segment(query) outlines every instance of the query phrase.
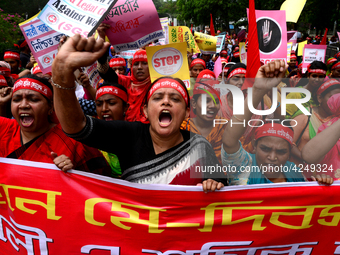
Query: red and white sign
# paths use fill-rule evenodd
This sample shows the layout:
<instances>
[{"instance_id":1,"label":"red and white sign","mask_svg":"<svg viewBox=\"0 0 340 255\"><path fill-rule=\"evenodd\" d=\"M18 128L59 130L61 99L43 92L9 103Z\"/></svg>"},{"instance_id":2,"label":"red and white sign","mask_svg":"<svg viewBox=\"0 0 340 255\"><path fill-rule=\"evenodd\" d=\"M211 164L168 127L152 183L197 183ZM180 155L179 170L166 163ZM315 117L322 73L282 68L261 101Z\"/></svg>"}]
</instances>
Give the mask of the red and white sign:
<instances>
[{"instance_id":1,"label":"red and white sign","mask_svg":"<svg viewBox=\"0 0 340 255\"><path fill-rule=\"evenodd\" d=\"M187 56L187 49L186 43L177 43L174 44L146 47L147 56L148 60L150 74L152 82L160 77L166 76L170 76L176 78L180 78L186 85L188 89L190 86L189 80L190 80L188 63Z\"/></svg>"},{"instance_id":2,"label":"red and white sign","mask_svg":"<svg viewBox=\"0 0 340 255\"><path fill-rule=\"evenodd\" d=\"M319 45L307 44L304 46L303 61L302 72L304 73L306 72L309 65L310 64L314 61L321 61L325 63L325 60L327 45Z\"/></svg>"},{"instance_id":3,"label":"red and white sign","mask_svg":"<svg viewBox=\"0 0 340 255\"><path fill-rule=\"evenodd\" d=\"M28 161L0 158L0 255L30 254L35 255L87 254L96 255L151 255L175 255L179 254L202 255L232 254L243 255L265 255L276 254L303 255L340 254L339 223L340 208L338 196L340 192L340 182L335 182L331 187L319 186L316 182L271 184L226 187L217 192L204 193L200 186L156 185L133 184L125 181L74 170L68 173L57 170L54 165Z\"/></svg>"},{"instance_id":4,"label":"red and white sign","mask_svg":"<svg viewBox=\"0 0 340 255\"><path fill-rule=\"evenodd\" d=\"M155 71L162 75L172 75L179 71L183 64L183 57L181 53L181 52L174 48L166 48L158 50L156 53L155 52L152 58L152 64Z\"/></svg>"}]
</instances>

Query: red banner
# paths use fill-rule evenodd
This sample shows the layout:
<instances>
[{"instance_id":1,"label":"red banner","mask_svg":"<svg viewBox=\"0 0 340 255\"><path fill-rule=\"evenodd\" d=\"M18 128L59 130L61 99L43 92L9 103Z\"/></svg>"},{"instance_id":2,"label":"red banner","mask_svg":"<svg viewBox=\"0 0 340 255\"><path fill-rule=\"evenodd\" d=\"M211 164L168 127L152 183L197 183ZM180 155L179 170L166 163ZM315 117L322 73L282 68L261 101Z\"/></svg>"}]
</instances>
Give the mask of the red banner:
<instances>
[{"instance_id":1,"label":"red banner","mask_svg":"<svg viewBox=\"0 0 340 255\"><path fill-rule=\"evenodd\" d=\"M301 255L340 254L339 222L340 218L340 181L330 187L320 186L315 183L270 184L226 187L221 191L210 193L204 193L199 186L190 187L182 186L148 185L139 185L83 172L64 173L56 169L54 165L18 160L0 158L0 254L52 254L133 255L140 254L173 255L220 255L224 254L243 255L265 255L276 254Z\"/></svg>"}]
</instances>

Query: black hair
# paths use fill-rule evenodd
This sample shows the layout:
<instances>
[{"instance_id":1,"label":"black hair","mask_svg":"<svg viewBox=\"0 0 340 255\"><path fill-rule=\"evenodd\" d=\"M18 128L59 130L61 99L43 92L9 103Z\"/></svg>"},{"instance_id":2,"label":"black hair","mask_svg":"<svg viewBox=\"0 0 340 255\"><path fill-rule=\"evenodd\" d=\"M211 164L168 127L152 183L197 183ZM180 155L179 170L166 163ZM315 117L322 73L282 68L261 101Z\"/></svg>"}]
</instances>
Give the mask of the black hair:
<instances>
[{"instance_id":1,"label":"black hair","mask_svg":"<svg viewBox=\"0 0 340 255\"><path fill-rule=\"evenodd\" d=\"M240 62L238 63L237 63L232 66L231 66L226 75L226 77L228 77L230 73L234 70L238 68L242 68L246 69L246 65Z\"/></svg>"},{"instance_id":2,"label":"black hair","mask_svg":"<svg viewBox=\"0 0 340 255\"><path fill-rule=\"evenodd\" d=\"M19 51L15 49L7 49L3 51L5 52L9 51L14 52L19 54Z\"/></svg>"},{"instance_id":3,"label":"black hair","mask_svg":"<svg viewBox=\"0 0 340 255\"><path fill-rule=\"evenodd\" d=\"M143 100L143 104L141 105L147 105L147 98L150 90L156 82L157 83L159 80L164 79L172 79L178 82L184 89L188 99L188 103L187 107L190 107L190 98L189 93L186 87L186 86L182 80L178 78L176 78L165 76L166 77L161 77L156 79L147 89L145 96Z\"/></svg>"}]
</instances>

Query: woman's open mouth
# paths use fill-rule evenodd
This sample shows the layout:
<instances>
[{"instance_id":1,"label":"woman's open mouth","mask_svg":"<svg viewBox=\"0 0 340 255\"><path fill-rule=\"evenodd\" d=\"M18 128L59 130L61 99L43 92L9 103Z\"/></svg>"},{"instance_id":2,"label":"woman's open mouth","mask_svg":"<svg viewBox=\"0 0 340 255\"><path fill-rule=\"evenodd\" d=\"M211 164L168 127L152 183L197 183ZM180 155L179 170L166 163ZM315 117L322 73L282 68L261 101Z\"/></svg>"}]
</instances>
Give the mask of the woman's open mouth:
<instances>
[{"instance_id":1,"label":"woman's open mouth","mask_svg":"<svg viewBox=\"0 0 340 255\"><path fill-rule=\"evenodd\" d=\"M20 121L22 126L25 127L29 127L33 124L34 120L35 119L31 116L29 115L31 114L22 113L24 114L20 114Z\"/></svg>"},{"instance_id":2,"label":"woman's open mouth","mask_svg":"<svg viewBox=\"0 0 340 255\"><path fill-rule=\"evenodd\" d=\"M111 121L114 120L112 116L108 114L103 114L105 115L102 115L103 120L107 121Z\"/></svg>"},{"instance_id":3,"label":"woman's open mouth","mask_svg":"<svg viewBox=\"0 0 340 255\"><path fill-rule=\"evenodd\" d=\"M170 113L171 112L167 110L163 110L163 112L162 110L159 116L159 122L161 127L166 127L170 125L172 121L172 117Z\"/></svg>"}]
</instances>

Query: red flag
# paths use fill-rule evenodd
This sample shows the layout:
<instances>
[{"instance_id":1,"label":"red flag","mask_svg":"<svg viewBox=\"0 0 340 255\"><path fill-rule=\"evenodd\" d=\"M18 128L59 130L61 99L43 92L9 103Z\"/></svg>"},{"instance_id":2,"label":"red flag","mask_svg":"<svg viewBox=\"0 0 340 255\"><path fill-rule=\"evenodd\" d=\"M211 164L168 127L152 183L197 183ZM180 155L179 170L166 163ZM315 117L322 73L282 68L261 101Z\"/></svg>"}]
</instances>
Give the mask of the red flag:
<instances>
[{"instance_id":1,"label":"red flag","mask_svg":"<svg viewBox=\"0 0 340 255\"><path fill-rule=\"evenodd\" d=\"M255 14L255 5L254 0L249 0L249 4L248 25L248 37L247 58L247 67L246 78L255 78L257 72L261 65L260 60L259 47L257 30L257 26ZM252 84L247 82L245 82L242 87L242 89L245 89L252 86Z\"/></svg>"},{"instance_id":2,"label":"red flag","mask_svg":"<svg viewBox=\"0 0 340 255\"><path fill-rule=\"evenodd\" d=\"M211 18L210 25L210 31L212 36L215 36L215 34L213 22L212 14L210 14Z\"/></svg>"},{"instance_id":3,"label":"red flag","mask_svg":"<svg viewBox=\"0 0 340 255\"><path fill-rule=\"evenodd\" d=\"M321 45L326 45L327 40L327 36L328 28L326 28L323 38L320 44Z\"/></svg>"},{"instance_id":4,"label":"red flag","mask_svg":"<svg viewBox=\"0 0 340 255\"><path fill-rule=\"evenodd\" d=\"M191 24L191 29L190 30L192 34L193 31L193 24Z\"/></svg>"}]
</instances>

